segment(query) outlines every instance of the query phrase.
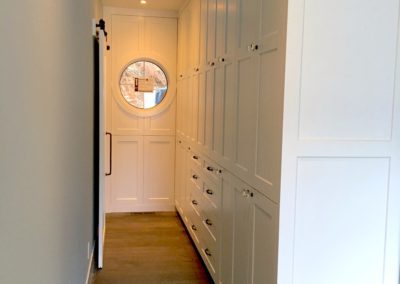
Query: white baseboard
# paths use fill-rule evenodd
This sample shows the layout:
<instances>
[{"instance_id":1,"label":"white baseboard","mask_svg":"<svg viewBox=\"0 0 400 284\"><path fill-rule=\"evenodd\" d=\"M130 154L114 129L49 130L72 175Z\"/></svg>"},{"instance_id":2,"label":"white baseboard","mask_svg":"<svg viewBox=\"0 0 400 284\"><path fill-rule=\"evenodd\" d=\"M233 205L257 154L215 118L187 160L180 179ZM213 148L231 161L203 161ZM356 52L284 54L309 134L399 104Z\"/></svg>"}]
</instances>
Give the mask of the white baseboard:
<instances>
[{"instance_id":1,"label":"white baseboard","mask_svg":"<svg viewBox=\"0 0 400 284\"><path fill-rule=\"evenodd\" d=\"M91 274L93 267L94 251L95 247L95 243L93 243L93 244L90 255L88 268L87 270L87 274L85 284L91 284Z\"/></svg>"}]
</instances>

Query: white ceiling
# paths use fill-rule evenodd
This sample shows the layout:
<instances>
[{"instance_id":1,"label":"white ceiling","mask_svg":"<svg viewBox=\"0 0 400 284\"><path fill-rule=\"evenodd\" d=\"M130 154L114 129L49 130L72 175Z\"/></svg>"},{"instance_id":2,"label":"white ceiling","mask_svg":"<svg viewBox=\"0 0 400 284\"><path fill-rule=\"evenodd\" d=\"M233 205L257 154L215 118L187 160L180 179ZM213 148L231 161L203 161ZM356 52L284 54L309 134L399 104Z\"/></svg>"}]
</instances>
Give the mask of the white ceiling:
<instances>
[{"instance_id":1,"label":"white ceiling","mask_svg":"<svg viewBox=\"0 0 400 284\"><path fill-rule=\"evenodd\" d=\"M181 6L183 5L186 0L146 0L148 4L142 5L144 4L140 4L140 0L102 0L104 6L109 6L121 8L138 9L164 10L173 11L178 11Z\"/></svg>"}]
</instances>

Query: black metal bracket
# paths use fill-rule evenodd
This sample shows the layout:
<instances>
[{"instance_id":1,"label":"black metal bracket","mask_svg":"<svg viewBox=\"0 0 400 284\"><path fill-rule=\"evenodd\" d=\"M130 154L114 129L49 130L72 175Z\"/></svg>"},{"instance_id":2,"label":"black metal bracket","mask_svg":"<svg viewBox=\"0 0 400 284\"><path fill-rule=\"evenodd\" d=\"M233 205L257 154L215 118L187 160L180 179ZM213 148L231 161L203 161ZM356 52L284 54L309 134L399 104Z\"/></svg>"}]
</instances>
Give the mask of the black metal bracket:
<instances>
[{"instance_id":1,"label":"black metal bracket","mask_svg":"<svg viewBox=\"0 0 400 284\"><path fill-rule=\"evenodd\" d=\"M108 32L107 34L106 27L106 22L102 19L100 19L98 24L96 24L96 27L101 28L99 29L103 31L106 38L107 38Z\"/></svg>"}]
</instances>

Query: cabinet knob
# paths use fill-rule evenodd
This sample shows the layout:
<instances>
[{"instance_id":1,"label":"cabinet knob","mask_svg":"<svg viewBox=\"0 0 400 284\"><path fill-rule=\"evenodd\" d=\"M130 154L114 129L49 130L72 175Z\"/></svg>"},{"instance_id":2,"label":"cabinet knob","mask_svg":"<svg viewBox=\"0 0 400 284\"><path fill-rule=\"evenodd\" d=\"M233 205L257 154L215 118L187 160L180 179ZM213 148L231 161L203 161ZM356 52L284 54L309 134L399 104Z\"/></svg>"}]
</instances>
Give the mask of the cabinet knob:
<instances>
[{"instance_id":1,"label":"cabinet knob","mask_svg":"<svg viewBox=\"0 0 400 284\"><path fill-rule=\"evenodd\" d=\"M192 200L192 204L194 205L198 205L198 202L196 200Z\"/></svg>"},{"instance_id":2,"label":"cabinet knob","mask_svg":"<svg viewBox=\"0 0 400 284\"><path fill-rule=\"evenodd\" d=\"M194 69L195 72L198 72L199 70L198 66L197 68L196 66Z\"/></svg>"},{"instance_id":3,"label":"cabinet knob","mask_svg":"<svg viewBox=\"0 0 400 284\"><path fill-rule=\"evenodd\" d=\"M204 251L207 256L211 256L212 255L209 249L207 247Z\"/></svg>"},{"instance_id":4,"label":"cabinet knob","mask_svg":"<svg viewBox=\"0 0 400 284\"><path fill-rule=\"evenodd\" d=\"M210 219L206 219L205 222L207 225L212 226L212 221Z\"/></svg>"},{"instance_id":5,"label":"cabinet knob","mask_svg":"<svg viewBox=\"0 0 400 284\"><path fill-rule=\"evenodd\" d=\"M209 66L211 66L211 67L215 65L215 62L211 61L209 62Z\"/></svg>"},{"instance_id":6,"label":"cabinet knob","mask_svg":"<svg viewBox=\"0 0 400 284\"><path fill-rule=\"evenodd\" d=\"M259 48L258 44L252 43L253 44L248 45L248 51L255 51L259 49Z\"/></svg>"},{"instance_id":7,"label":"cabinet knob","mask_svg":"<svg viewBox=\"0 0 400 284\"><path fill-rule=\"evenodd\" d=\"M195 155L194 154L193 159L198 160L199 158L199 157Z\"/></svg>"},{"instance_id":8,"label":"cabinet knob","mask_svg":"<svg viewBox=\"0 0 400 284\"><path fill-rule=\"evenodd\" d=\"M206 166L208 167L206 168L208 171L213 172L214 170L214 168L210 166Z\"/></svg>"},{"instance_id":9,"label":"cabinet knob","mask_svg":"<svg viewBox=\"0 0 400 284\"><path fill-rule=\"evenodd\" d=\"M212 195L213 195L213 191L211 189L207 189L206 192L207 194Z\"/></svg>"},{"instance_id":10,"label":"cabinet knob","mask_svg":"<svg viewBox=\"0 0 400 284\"><path fill-rule=\"evenodd\" d=\"M191 150L191 147L186 148L189 150Z\"/></svg>"},{"instance_id":11,"label":"cabinet knob","mask_svg":"<svg viewBox=\"0 0 400 284\"><path fill-rule=\"evenodd\" d=\"M192 230L197 231L197 229L195 225L193 225L191 226Z\"/></svg>"},{"instance_id":12,"label":"cabinet knob","mask_svg":"<svg viewBox=\"0 0 400 284\"><path fill-rule=\"evenodd\" d=\"M220 63L225 62L225 58L221 57L219 58L219 62L222 62Z\"/></svg>"},{"instance_id":13,"label":"cabinet knob","mask_svg":"<svg viewBox=\"0 0 400 284\"><path fill-rule=\"evenodd\" d=\"M192 178L196 180L198 179L198 176L197 175L193 175Z\"/></svg>"}]
</instances>

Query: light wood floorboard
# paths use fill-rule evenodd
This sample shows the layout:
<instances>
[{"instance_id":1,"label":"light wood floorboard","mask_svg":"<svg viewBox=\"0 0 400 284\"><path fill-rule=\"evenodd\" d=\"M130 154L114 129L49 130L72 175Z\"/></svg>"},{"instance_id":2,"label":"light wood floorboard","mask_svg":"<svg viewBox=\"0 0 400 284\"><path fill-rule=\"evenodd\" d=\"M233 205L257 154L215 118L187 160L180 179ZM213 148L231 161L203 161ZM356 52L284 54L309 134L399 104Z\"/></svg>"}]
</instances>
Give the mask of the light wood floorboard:
<instances>
[{"instance_id":1,"label":"light wood floorboard","mask_svg":"<svg viewBox=\"0 0 400 284\"><path fill-rule=\"evenodd\" d=\"M94 284L136 284L174 283L178 284L191 283L213 283L202 262L187 234L179 217L173 213L146 213L142 214L115 214L107 215L106 224L106 233L103 270L97 271Z\"/></svg>"}]
</instances>

